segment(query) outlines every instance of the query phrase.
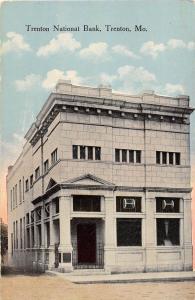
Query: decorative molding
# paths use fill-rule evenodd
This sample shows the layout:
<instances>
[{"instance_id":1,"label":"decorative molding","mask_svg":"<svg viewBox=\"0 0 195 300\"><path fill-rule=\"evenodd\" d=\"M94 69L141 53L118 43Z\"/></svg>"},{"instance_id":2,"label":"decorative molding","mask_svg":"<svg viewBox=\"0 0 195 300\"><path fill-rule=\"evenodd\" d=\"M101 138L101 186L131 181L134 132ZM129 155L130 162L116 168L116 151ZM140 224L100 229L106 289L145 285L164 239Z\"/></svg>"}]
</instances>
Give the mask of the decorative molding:
<instances>
[{"instance_id":1,"label":"decorative molding","mask_svg":"<svg viewBox=\"0 0 195 300\"><path fill-rule=\"evenodd\" d=\"M63 95L59 100L59 94L57 97L53 98L53 102L60 100L61 103L54 103L53 108L50 103L51 109L46 116L42 122L39 127L34 128L33 132L33 136L30 140L30 134L28 137L32 146L35 146L39 139L45 135L47 131L49 126L60 112L67 111L65 112L96 115L100 115L114 118L124 118L132 120L150 121L175 123L182 124L189 124L189 120L188 115L194 110L188 107L177 107L165 106L158 104L135 103L131 103L123 101L107 99L107 101L99 101L104 99L98 99L98 103L89 97L80 96L76 96L72 99L73 96L67 95ZM62 99L66 101L66 104L62 103Z\"/></svg>"}]
</instances>

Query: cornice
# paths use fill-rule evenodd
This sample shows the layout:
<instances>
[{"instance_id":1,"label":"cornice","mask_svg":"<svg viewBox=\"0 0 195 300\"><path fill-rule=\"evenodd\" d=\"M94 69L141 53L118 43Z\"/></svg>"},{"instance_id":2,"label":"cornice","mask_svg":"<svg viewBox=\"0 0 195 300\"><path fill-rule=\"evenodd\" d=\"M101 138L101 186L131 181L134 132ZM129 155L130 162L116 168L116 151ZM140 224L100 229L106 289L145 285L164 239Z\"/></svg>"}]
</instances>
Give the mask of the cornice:
<instances>
[{"instance_id":1,"label":"cornice","mask_svg":"<svg viewBox=\"0 0 195 300\"><path fill-rule=\"evenodd\" d=\"M190 124L189 117L193 110L192 108L184 107L178 107L164 106L156 104L136 103L132 103L119 100L106 99L100 98L94 98L82 96L65 95L55 94L55 97L53 99L53 104L50 110L47 114L45 112L45 118L41 122L39 128L38 126L35 132L33 129L33 135L30 140L31 145L33 146L37 143L39 139L45 135L50 125L56 117L60 112L75 113L83 114L104 116L108 117L125 119L145 121L168 122L182 124Z\"/></svg>"}]
</instances>

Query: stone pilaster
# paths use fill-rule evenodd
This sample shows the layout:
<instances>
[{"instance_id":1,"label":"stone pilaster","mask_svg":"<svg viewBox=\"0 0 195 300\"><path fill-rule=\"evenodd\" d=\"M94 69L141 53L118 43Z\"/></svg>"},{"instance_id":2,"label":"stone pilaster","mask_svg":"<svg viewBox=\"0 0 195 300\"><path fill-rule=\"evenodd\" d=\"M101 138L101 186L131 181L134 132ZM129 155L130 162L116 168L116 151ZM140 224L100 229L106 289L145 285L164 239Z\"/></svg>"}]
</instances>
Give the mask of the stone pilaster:
<instances>
[{"instance_id":1,"label":"stone pilaster","mask_svg":"<svg viewBox=\"0 0 195 300\"><path fill-rule=\"evenodd\" d=\"M115 205L114 198L112 197L105 197L105 237L104 256L104 260L105 270L107 271L111 271L113 265L114 266L115 264L115 242L116 230L116 226L115 213L114 215L115 209Z\"/></svg>"},{"instance_id":2,"label":"stone pilaster","mask_svg":"<svg viewBox=\"0 0 195 300\"><path fill-rule=\"evenodd\" d=\"M145 229L145 236L146 256L146 271L157 271L156 242L156 227L155 208L155 198L148 198L146 196L145 205L146 212Z\"/></svg>"},{"instance_id":3,"label":"stone pilaster","mask_svg":"<svg viewBox=\"0 0 195 300\"><path fill-rule=\"evenodd\" d=\"M50 237L49 254L49 267L53 267L54 266L55 258L55 237L54 226L52 216L53 218L53 211L52 202L50 202L50 219L49 223Z\"/></svg>"},{"instance_id":4,"label":"stone pilaster","mask_svg":"<svg viewBox=\"0 0 195 300\"><path fill-rule=\"evenodd\" d=\"M191 198L187 198L189 199L184 199L184 231L183 233L184 237L183 242L184 240L184 270L192 270L192 226L191 207Z\"/></svg>"},{"instance_id":5,"label":"stone pilaster","mask_svg":"<svg viewBox=\"0 0 195 300\"><path fill-rule=\"evenodd\" d=\"M71 232L71 221L70 217L71 209L71 197L69 196L63 196L59 198L60 219L60 240L59 251L61 259L59 266L61 268L66 272L71 272L73 268L72 267L72 253Z\"/></svg>"}]
</instances>

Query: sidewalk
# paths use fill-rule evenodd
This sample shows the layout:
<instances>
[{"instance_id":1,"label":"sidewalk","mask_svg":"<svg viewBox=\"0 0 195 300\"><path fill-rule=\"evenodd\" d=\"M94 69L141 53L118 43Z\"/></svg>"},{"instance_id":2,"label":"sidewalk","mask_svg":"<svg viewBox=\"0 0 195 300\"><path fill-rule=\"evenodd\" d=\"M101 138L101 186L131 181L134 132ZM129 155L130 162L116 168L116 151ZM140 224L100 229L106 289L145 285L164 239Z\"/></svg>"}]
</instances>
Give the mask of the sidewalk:
<instances>
[{"instance_id":1,"label":"sidewalk","mask_svg":"<svg viewBox=\"0 0 195 300\"><path fill-rule=\"evenodd\" d=\"M195 281L195 272L191 271L185 272L184 271L180 272L173 272L139 273L117 274L108 275L104 274L92 275L75 275L72 273L61 273L53 271L46 271L46 274L50 275L59 276L64 279L68 280L73 283L80 284L84 284L107 283L125 283L148 282L172 282Z\"/></svg>"}]
</instances>

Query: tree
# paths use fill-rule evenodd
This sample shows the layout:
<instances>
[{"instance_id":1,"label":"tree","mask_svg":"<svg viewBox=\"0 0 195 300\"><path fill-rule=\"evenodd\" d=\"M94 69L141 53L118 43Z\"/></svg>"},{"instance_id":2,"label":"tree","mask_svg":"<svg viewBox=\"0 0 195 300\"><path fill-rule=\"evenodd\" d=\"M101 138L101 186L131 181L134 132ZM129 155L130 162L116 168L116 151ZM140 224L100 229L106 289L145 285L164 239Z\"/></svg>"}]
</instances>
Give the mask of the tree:
<instances>
[{"instance_id":1,"label":"tree","mask_svg":"<svg viewBox=\"0 0 195 300\"><path fill-rule=\"evenodd\" d=\"M3 264L3 260L8 248L8 231L7 224L4 224L1 219L0 224L0 234L1 250L1 258Z\"/></svg>"}]
</instances>

